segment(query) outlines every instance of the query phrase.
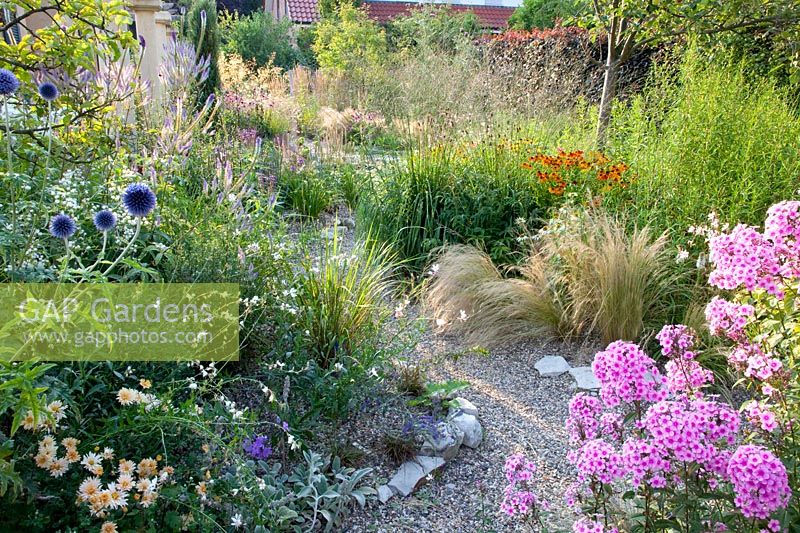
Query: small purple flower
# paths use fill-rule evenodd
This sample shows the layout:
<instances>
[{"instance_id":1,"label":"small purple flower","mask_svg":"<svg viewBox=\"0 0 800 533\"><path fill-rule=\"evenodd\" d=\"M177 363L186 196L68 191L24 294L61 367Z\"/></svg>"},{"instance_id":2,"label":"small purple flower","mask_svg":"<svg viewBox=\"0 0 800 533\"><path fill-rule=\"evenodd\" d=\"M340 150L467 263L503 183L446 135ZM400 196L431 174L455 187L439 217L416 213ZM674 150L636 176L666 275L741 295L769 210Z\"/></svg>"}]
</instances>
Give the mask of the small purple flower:
<instances>
[{"instance_id":1,"label":"small purple flower","mask_svg":"<svg viewBox=\"0 0 800 533\"><path fill-rule=\"evenodd\" d=\"M200 14L200 18L202 26L205 27L207 23L207 14L205 10L201 10Z\"/></svg>"},{"instance_id":2,"label":"small purple flower","mask_svg":"<svg viewBox=\"0 0 800 533\"><path fill-rule=\"evenodd\" d=\"M285 420L282 424L282 429L286 432L290 431L289 430L289 425Z\"/></svg>"},{"instance_id":3,"label":"small purple flower","mask_svg":"<svg viewBox=\"0 0 800 533\"><path fill-rule=\"evenodd\" d=\"M77 226L72 218L64 214L56 214L51 220L49 228L49 231L52 236L59 239L68 239L76 232Z\"/></svg>"},{"instance_id":4,"label":"small purple flower","mask_svg":"<svg viewBox=\"0 0 800 533\"><path fill-rule=\"evenodd\" d=\"M146 46L146 42L145 38L141 35L139 35L138 38L139 43L141 48L145 48Z\"/></svg>"},{"instance_id":5,"label":"small purple flower","mask_svg":"<svg viewBox=\"0 0 800 533\"><path fill-rule=\"evenodd\" d=\"M117 218L115 214L109 210L102 210L94 215L93 221L96 228L101 232L107 232L111 230L115 227L117 222Z\"/></svg>"},{"instance_id":6,"label":"small purple flower","mask_svg":"<svg viewBox=\"0 0 800 533\"><path fill-rule=\"evenodd\" d=\"M0 96L8 96L16 92L20 86L19 81L15 74L9 70L5 69L0 69Z\"/></svg>"},{"instance_id":7,"label":"small purple flower","mask_svg":"<svg viewBox=\"0 0 800 533\"><path fill-rule=\"evenodd\" d=\"M256 459L262 460L266 460L272 455L273 451L272 447L269 444L269 439L265 436L259 436L251 441L246 441L243 447L246 452Z\"/></svg>"},{"instance_id":8,"label":"small purple flower","mask_svg":"<svg viewBox=\"0 0 800 533\"><path fill-rule=\"evenodd\" d=\"M46 81L42 83L38 86L38 93L44 100L48 102L52 102L56 100L59 95L59 91L55 84Z\"/></svg>"},{"instance_id":9,"label":"small purple flower","mask_svg":"<svg viewBox=\"0 0 800 533\"><path fill-rule=\"evenodd\" d=\"M145 217L152 212L156 205L156 197L150 187L142 183L129 185L122 195L122 203L129 214L135 217Z\"/></svg>"}]
</instances>

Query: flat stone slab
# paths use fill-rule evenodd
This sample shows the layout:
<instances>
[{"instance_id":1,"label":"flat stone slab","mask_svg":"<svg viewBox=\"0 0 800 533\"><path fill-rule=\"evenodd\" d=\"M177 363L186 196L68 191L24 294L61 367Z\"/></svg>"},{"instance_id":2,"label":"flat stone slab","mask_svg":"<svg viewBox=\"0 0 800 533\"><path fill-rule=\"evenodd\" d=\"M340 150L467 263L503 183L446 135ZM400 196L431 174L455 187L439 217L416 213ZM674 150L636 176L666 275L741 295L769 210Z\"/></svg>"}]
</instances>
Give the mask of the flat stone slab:
<instances>
[{"instance_id":1,"label":"flat stone slab","mask_svg":"<svg viewBox=\"0 0 800 533\"><path fill-rule=\"evenodd\" d=\"M473 403L466 399L462 397L456 397L452 402L450 410L451 413L458 411L477 417L478 413L478 409Z\"/></svg>"},{"instance_id":2,"label":"flat stone slab","mask_svg":"<svg viewBox=\"0 0 800 533\"><path fill-rule=\"evenodd\" d=\"M539 373L541 377L557 377L565 373L570 370L570 366L564 358L560 356L546 356L537 362L534 367Z\"/></svg>"},{"instance_id":3,"label":"flat stone slab","mask_svg":"<svg viewBox=\"0 0 800 533\"><path fill-rule=\"evenodd\" d=\"M593 373L591 367L577 367L569 369L570 374L572 375L576 382L577 389L587 391L598 391L601 387L600 382Z\"/></svg>"},{"instance_id":4,"label":"flat stone slab","mask_svg":"<svg viewBox=\"0 0 800 533\"><path fill-rule=\"evenodd\" d=\"M393 490L387 485L381 485L377 491L378 498L381 503L387 503L395 494Z\"/></svg>"},{"instance_id":5,"label":"flat stone slab","mask_svg":"<svg viewBox=\"0 0 800 533\"><path fill-rule=\"evenodd\" d=\"M441 457L421 456L416 456L414 460L404 462L393 477L388 484L388 488L400 495L407 496L424 483L428 474L441 467L445 464L445 460Z\"/></svg>"}]
</instances>

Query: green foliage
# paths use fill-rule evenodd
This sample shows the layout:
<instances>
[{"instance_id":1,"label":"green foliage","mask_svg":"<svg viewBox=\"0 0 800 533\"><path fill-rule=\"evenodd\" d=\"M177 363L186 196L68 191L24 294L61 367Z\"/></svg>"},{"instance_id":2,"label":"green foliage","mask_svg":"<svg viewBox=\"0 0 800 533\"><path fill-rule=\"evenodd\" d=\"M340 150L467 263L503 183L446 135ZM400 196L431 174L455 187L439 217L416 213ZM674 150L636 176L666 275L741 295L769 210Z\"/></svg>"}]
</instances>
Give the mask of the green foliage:
<instances>
[{"instance_id":1,"label":"green foliage","mask_svg":"<svg viewBox=\"0 0 800 533\"><path fill-rule=\"evenodd\" d=\"M454 53L458 48L466 45L481 33L482 29L476 15L472 11L458 12L446 6L436 5L424 5L419 9L414 9L407 15L397 18L390 23L389 30L393 46L398 49L410 49L416 54L421 50Z\"/></svg>"},{"instance_id":2,"label":"green foliage","mask_svg":"<svg viewBox=\"0 0 800 533\"><path fill-rule=\"evenodd\" d=\"M522 5L516 9L509 19L508 24L512 29L531 30L537 28L551 28L555 26L557 21L566 21L588 10L585 0L523 0Z\"/></svg>"},{"instance_id":3,"label":"green foliage","mask_svg":"<svg viewBox=\"0 0 800 533\"><path fill-rule=\"evenodd\" d=\"M368 468L358 470L342 466L340 459L336 457L333 461L325 460L318 454L309 451L304 453L305 464L301 464L287 480L293 484L295 494L305 505L306 510L302 516L312 530L316 524L324 524L323 531L327 532L341 528L343 519L349 504L354 501L363 507L367 497L376 494L375 488L363 486L363 479L372 471Z\"/></svg>"},{"instance_id":4,"label":"green foliage","mask_svg":"<svg viewBox=\"0 0 800 533\"><path fill-rule=\"evenodd\" d=\"M381 325L388 315L382 300L389 290L388 277L391 272L386 251L374 245L358 245L354 251L346 255L340 252L338 238L327 246L318 261L304 263L303 268L304 273L299 280L297 302L301 315L301 330L305 332L302 342L321 368L329 369L336 363L356 363L362 366L358 358L367 356Z\"/></svg>"},{"instance_id":5,"label":"green foliage","mask_svg":"<svg viewBox=\"0 0 800 533\"><path fill-rule=\"evenodd\" d=\"M403 268L420 275L431 251L447 243L471 243L484 248L493 258L505 263L512 262L518 250L519 222L522 218L536 228L547 215L548 209L559 200L539 183L537 177L520 166L530 152L512 149L501 141L490 139L473 148L444 146L412 152L402 161L389 165L375 182L369 183L359 204L359 215L366 227L374 228L376 238L392 244L403 261Z\"/></svg>"},{"instance_id":6,"label":"green foliage","mask_svg":"<svg viewBox=\"0 0 800 533\"><path fill-rule=\"evenodd\" d=\"M281 190L283 194L282 198L286 207L306 217L316 218L323 212L333 206L336 197L330 181L324 173L314 168L309 168L293 172L287 171L282 174L280 181Z\"/></svg>"},{"instance_id":7,"label":"green foliage","mask_svg":"<svg viewBox=\"0 0 800 533\"><path fill-rule=\"evenodd\" d=\"M254 60L258 66L273 65L289 70L298 62L298 53L292 46L289 33L292 27L290 19L278 21L267 11L260 10L246 16L242 16L234 13L221 18L220 25L223 50L230 53L236 53L246 61Z\"/></svg>"},{"instance_id":8,"label":"green foliage","mask_svg":"<svg viewBox=\"0 0 800 533\"><path fill-rule=\"evenodd\" d=\"M613 150L628 162L637 177L625 195L619 195L616 209L632 211L638 224L649 223L659 230L670 230L673 239L684 242L689 239L685 232L692 225L704 224L709 213L716 210L723 222L758 223L771 203L794 196L800 164L796 155L800 149L800 123L788 94L768 80L754 77L746 66L724 64L705 67L695 53L688 55L677 71L659 70L649 88L614 116Z\"/></svg>"},{"instance_id":9,"label":"green foliage","mask_svg":"<svg viewBox=\"0 0 800 533\"><path fill-rule=\"evenodd\" d=\"M301 27L296 29L296 45L297 63L311 69L315 69L319 66L313 50L313 44L316 38L316 25Z\"/></svg>"},{"instance_id":10,"label":"green foliage","mask_svg":"<svg viewBox=\"0 0 800 533\"><path fill-rule=\"evenodd\" d=\"M386 59L387 44L385 31L367 17L366 12L348 3L342 3L336 12L336 16L323 19L316 27L316 34L312 48L317 58L320 68L339 73L346 72L351 75L365 77L370 69L380 64Z\"/></svg>"},{"instance_id":11,"label":"green foliage","mask_svg":"<svg viewBox=\"0 0 800 533\"><path fill-rule=\"evenodd\" d=\"M183 28L183 32L186 38L195 45L199 58L210 57L210 66L208 78L198 89L197 100L199 106L205 103L210 94L216 94L220 86L219 62L220 35L216 2L212 0L194 0L191 7L187 13Z\"/></svg>"},{"instance_id":12,"label":"green foliage","mask_svg":"<svg viewBox=\"0 0 800 533\"><path fill-rule=\"evenodd\" d=\"M357 7L361 6L361 0L320 0L318 7L320 14L322 18L330 18L339 16L340 10L345 6Z\"/></svg>"}]
</instances>

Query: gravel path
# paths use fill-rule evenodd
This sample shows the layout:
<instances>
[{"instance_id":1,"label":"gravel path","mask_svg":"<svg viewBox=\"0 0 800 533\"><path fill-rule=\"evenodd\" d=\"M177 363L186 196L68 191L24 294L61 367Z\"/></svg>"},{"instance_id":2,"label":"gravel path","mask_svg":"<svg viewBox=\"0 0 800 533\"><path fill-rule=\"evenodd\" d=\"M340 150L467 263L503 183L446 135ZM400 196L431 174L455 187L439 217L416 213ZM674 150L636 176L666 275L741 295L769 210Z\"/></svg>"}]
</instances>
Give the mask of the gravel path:
<instances>
[{"instance_id":1,"label":"gravel path","mask_svg":"<svg viewBox=\"0 0 800 533\"><path fill-rule=\"evenodd\" d=\"M456 379L469 381L472 386L460 395L475 403L485 432L484 442L475 451L465 447L431 481L408 498L395 497L385 505L374 501L363 510L356 511L347 521L347 532L501 532L526 530L499 513L499 505L505 485L503 466L508 455L522 452L536 462L538 469L536 482L541 495L552 504L553 512L544 519L550 530L562 530L570 527L569 512L563 507L563 495L572 477L573 468L565 459L568 444L564 423L574 382L568 373L556 378L540 378L532 366L545 355L562 355L574 366L587 363L589 351L552 343L523 343L491 351L490 355L468 354L455 359L452 355L462 349L456 341L427 333L409 359L428 366L428 378L433 381ZM376 466L378 482L385 482L396 470L380 452L374 453L375 443L360 441L367 450L367 465ZM390 417L371 421L383 425L394 423ZM360 431L354 430L355 439L362 438Z\"/></svg>"},{"instance_id":2,"label":"gravel path","mask_svg":"<svg viewBox=\"0 0 800 533\"><path fill-rule=\"evenodd\" d=\"M475 450L462 446L457 456L434 474L432 479L407 499L396 496L385 505L373 499L364 509L356 508L345 521L344 531L355 533L434 532L459 533L530 531L528 527L506 517L499 510L505 484L503 468L506 458L515 453L523 453L537 463L536 483L539 495L551 503L551 512L543 519L549 531L569 531L572 522L570 514L563 504L563 496L573 477L573 467L567 462L568 438L564 426L575 381L568 373L556 378L541 378L533 367L536 362L546 355L561 355L573 366L588 365L595 351L593 346L570 346L558 343L526 342L491 350L488 355L470 352L464 354L464 347L458 340L426 331L414 350L407 355L409 364L419 364L427 369L427 380L437 382L455 379L468 381L472 386L459 394L476 405L484 431L484 442ZM363 454L359 465L374 468L373 479L377 486L387 482L398 469L384 451L382 438L385 431L396 431L400 429L408 412L405 402L407 398L389 390L384 397L378 397L339 430L340 437L356 446ZM342 250L350 250L355 243L352 230L342 234ZM419 311L412 306L405 311L413 317ZM335 224L333 217L323 227ZM349 216L345 211L338 216Z\"/></svg>"}]
</instances>

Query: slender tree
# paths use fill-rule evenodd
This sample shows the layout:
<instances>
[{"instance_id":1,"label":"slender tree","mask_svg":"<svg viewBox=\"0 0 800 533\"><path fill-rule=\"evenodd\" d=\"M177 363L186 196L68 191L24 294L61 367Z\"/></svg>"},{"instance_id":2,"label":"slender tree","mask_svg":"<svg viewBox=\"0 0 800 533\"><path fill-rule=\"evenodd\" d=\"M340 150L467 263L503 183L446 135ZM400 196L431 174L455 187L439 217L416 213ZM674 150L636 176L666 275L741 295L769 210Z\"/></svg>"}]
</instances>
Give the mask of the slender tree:
<instances>
[{"instance_id":1,"label":"slender tree","mask_svg":"<svg viewBox=\"0 0 800 533\"><path fill-rule=\"evenodd\" d=\"M658 45L684 35L707 35L733 31L749 31L762 29L777 32L785 31L800 22L800 0L592 0L593 12L582 19L584 23L602 34L606 41L605 75L597 127L597 141L600 146L605 144L620 67L638 50Z\"/></svg>"}]
</instances>

